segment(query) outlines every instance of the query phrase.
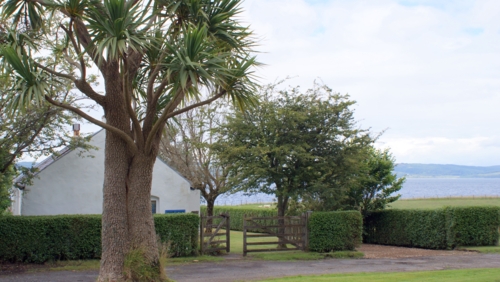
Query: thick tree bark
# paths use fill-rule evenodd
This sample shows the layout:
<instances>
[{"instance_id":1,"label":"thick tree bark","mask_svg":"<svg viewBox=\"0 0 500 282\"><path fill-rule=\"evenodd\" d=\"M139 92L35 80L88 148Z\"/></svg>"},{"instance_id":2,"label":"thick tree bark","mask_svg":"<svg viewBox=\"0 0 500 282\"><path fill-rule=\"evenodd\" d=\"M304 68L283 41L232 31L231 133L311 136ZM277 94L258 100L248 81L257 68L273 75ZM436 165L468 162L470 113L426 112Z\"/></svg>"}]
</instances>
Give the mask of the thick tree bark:
<instances>
[{"instance_id":1,"label":"thick tree bark","mask_svg":"<svg viewBox=\"0 0 500 282\"><path fill-rule=\"evenodd\" d=\"M144 258L151 266L159 268L159 256L150 198L153 166L155 162L159 138L155 142L154 151L147 154L140 150L133 155L129 146L122 137L107 131L105 145L105 172L103 192L102 245L101 266L98 281L114 282L113 281L124 281L124 264L126 256L130 251L139 249L143 252ZM130 120L127 114L126 104L121 87L121 78L117 75L109 75L105 77L106 83L106 104L111 106L105 109L106 123L121 130L131 136ZM117 66L107 66L111 68ZM118 72L109 72L113 74Z\"/></svg>"},{"instance_id":2,"label":"thick tree bark","mask_svg":"<svg viewBox=\"0 0 500 282\"><path fill-rule=\"evenodd\" d=\"M126 212L127 208L126 201L126 178L128 171L128 167L129 159L126 153L126 143L120 138L107 133L106 138L105 161L105 174L103 192L102 238L102 252L99 281L121 281L123 276L123 268L125 256L128 250L129 242L128 224Z\"/></svg>"},{"instance_id":3,"label":"thick tree bark","mask_svg":"<svg viewBox=\"0 0 500 282\"><path fill-rule=\"evenodd\" d=\"M214 216L213 212L214 208L215 198L211 197L206 198L205 199L207 202L207 216L209 217ZM206 221L207 226L211 226L213 224L213 220L210 218ZM208 233L212 233L212 227L207 227L204 232L208 234Z\"/></svg>"},{"instance_id":4,"label":"thick tree bark","mask_svg":"<svg viewBox=\"0 0 500 282\"><path fill-rule=\"evenodd\" d=\"M123 280L123 268L125 256L129 249L129 236L127 216L127 175L129 171L130 155L126 142L118 136L106 131L105 150L105 165L103 191L102 237L102 251L100 271L98 281L119 281ZM115 74L115 77L106 77L106 103L113 106L105 109L105 115L107 123L126 132L130 131L123 98L119 76Z\"/></svg>"},{"instance_id":5,"label":"thick tree bark","mask_svg":"<svg viewBox=\"0 0 500 282\"><path fill-rule=\"evenodd\" d=\"M214 208L215 198L209 198L204 200L208 201L207 202L207 216L213 216L213 212Z\"/></svg>"},{"instance_id":6,"label":"thick tree bark","mask_svg":"<svg viewBox=\"0 0 500 282\"><path fill-rule=\"evenodd\" d=\"M157 241L153 217L151 207L151 190L153 166L155 162L156 156L147 156L140 153L133 157L130 167L130 171L128 177L127 206L130 208L127 210L128 220L128 227L130 239L130 248L144 251L145 258L153 265L159 266L159 258Z\"/></svg>"}]
</instances>

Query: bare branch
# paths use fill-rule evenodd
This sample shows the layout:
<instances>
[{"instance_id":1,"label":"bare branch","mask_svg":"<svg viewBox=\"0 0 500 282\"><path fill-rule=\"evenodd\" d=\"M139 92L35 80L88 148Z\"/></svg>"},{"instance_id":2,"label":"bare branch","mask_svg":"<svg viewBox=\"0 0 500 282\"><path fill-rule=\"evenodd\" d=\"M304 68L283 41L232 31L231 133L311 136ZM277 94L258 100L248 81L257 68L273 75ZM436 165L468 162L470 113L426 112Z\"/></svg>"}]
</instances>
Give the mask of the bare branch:
<instances>
[{"instance_id":1,"label":"bare branch","mask_svg":"<svg viewBox=\"0 0 500 282\"><path fill-rule=\"evenodd\" d=\"M79 90L88 97L93 100L100 105L104 107L106 105L104 96L99 94L96 92L94 90L88 82L84 80L78 80L74 82L74 83L78 90Z\"/></svg>"},{"instance_id":2,"label":"bare branch","mask_svg":"<svg viewBox=\"0 0 500 282\"><path fill-rule=\"evenodd\" d=\"M208 104L216 100L226 94L226 90L222 90L222 91L211 98L206 100L189 106L179 110L171 113L166 116L166 119L173 117L188 111L195 108Z\"/></svg>"},{"instance_id":3,"label":"bare branch","mask_svg":"<svg viewBox=\"0 0 500 282\"><path fill-rule=\"evenodd\" d=\"M56 76L70 80L74 82L76 81L76 77L75 79L73 76L66 74L55 71L49 68L44 66L37 62L34 63L38 66L38 67L51 74Z\"/></svg>"},{"instance_id":4,"label":"bare branch","mask_svg":"<svg viewBox=\"0 0 500 282\"><path fill-rule=\"evenodd\" d=\"M73 32L69 30L63 25L61 24L60 26L66 33L70 39L75 50L78 55L80 63L80 68L79 68L81 72L81 80L85 80L86 78L86 66L83 58L83 54L78 44L75 39Z\"/></svg>"},{"instance_id":5,"label":"bare branch","mask_svg":"<svg viewBox=\"0 0 500 282\"><path fill-rule=\"evenodd\" d=\"M115 134L120 137L128 144L130 149L132 150L134 154L138 152L137 146L135 144L133 139L127 134L123 131L117 128L107 124L92 117L87 114L81 110L72 106L68 104L62 103L55 101L50 97L46 95L45 98L48 102L54 105L65 109L71 111L76 114L90 122L95 124Z\"/></svg>"},{"instance_id":6,"label":"bare branch","mask_svg":"<svg viewBox=\"0 0 500 282\"><path fill-rule=\"evenodd\" d=\"M168 118L168 114L172 112L181 102L184 99L185 95L185 91L181 89L179 89L174 97L167 105L164 109L162 114L161 115L157 120L148 134L145 145L145 152L149 152L151 150L152 144L154 138L157 134L163 127L165 123Z\"/></svg>"}]
</instances>

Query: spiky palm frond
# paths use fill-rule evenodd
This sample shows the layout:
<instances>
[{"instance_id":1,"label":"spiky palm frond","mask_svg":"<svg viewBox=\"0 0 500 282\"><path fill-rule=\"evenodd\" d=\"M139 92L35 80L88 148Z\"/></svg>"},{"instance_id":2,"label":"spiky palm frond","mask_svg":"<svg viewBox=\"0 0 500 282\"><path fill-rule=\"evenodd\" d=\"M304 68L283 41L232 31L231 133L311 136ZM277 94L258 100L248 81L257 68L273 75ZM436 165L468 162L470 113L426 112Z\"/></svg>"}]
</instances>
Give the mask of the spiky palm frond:
<instances>
[{"instance_id":1,"label":"spiky palm frond","mask_svg":"<svg viewBox=\"0 0 500 282\"><path fill-rule=\"evenodd\" d=\"M45 73L37 69L33 61L25 55L20 55L16 50L9 46L2 48L1 53L3 57L9 64L12 69L16 74L12 93L9 98L8 111L12 113L18 111L23 111L30 108L32 104L39 105L44 102L44 97L47 91L50 86L47 82L48 78Z\"/></svg>"},{"instance_id":2,"label":"spiky palm frond","mask_svg":"<svg viewBox=\"0 0 500 282\"><path fill-rule=\"evenodd\" d=\"M258 101L257 94L257 85L256 80L257 78L254 74L253 68L262 65L256 60L256 56L252 57L248 55L246 57L238 58L233 57L229 62L228 67L230 69L231 75L227 77L224 82L223 86L227 92L227 96L232 100L233 104L242 110L245 108L251 107L256 105Z\"/></svg>"},{"instance_id":3,"label":"spiky palm frond","mask_svg":"<svg viewBox=\"0 0 500 282\"><path fill-rule=\"evenodd\" d=\"M43 23L44 8L41 4L33 1L13 0L9 0L5 2L2 8L2 14L3 18L11 18L13 24L17 26L18 24L23 23L27 27L37 30L42 27Z\"/></svg>"},{"instance_id":4,"label":"spiky palm frond","mask_svg":"<svg viewBox=\"0 0 500 282\"><path fill-rule=\"evenodd\" d=\"M209 35L221 45L227 45L225 49L241 50L252 45L253 41L249 38L252 34L247 27L241 26L235 19L242 11L240 6L241 2L240 0L207 0L203 7L203 13L199 14L204 16L203 18L199 17L197 23L198 24L206 25L208 29Z\"/></svg>"},{"instance_id":5,"label":"spiky palm frond","mask_svg":"<svg viewBox=\"0 0 500 282\"><path fill-rule=\"evenodd\" d=\"M216 85L225 77L230 74L224 65L225 60L229 55L229 53L219 52L207 38L207 28L190 25L185 27L186 31L182 42L174 45L170 44L167 45L170 55L166 58L164 66L166 71L165 74L171 81L173 85L172 89L176 90L180 88L192 95L196 95L196 90L200 84L209 87ZM188 87L190 83L193 87Z\"/></svg>"},{"instance_id":6,"label":"spiky palm frond","mask_svg":"<svg viewBox=\"0 0 500 282\"><path fill-rule=\"evenodd\" d=\"M52 8L54 10L59 10L68 15L72 17L82 17L87 7L94 6L100 6L101 3L93 0L55 0L55 1L49 4L48 7Z\"/></svg>"},{"instance_id":7,"label":"spiky palm frond","mask_svg":"<svg viewBox=\"0 0 500 282\"><path fill-rule=\"evenodd\" d=\"M140 29L149 19L151 15L147 15L144 11L140 11L140 6L136 5L134 1L120 0L104 0L104 5L100 7L92 5L89 8L85 18L88 23L88 27L93 38L94 43L97 47L97 53L101 56L106 57L111 60L117 59L125 54L129 48L135 51L141 52L148 46L148 37L146 33Z\"/></svg>"}]
</instances>

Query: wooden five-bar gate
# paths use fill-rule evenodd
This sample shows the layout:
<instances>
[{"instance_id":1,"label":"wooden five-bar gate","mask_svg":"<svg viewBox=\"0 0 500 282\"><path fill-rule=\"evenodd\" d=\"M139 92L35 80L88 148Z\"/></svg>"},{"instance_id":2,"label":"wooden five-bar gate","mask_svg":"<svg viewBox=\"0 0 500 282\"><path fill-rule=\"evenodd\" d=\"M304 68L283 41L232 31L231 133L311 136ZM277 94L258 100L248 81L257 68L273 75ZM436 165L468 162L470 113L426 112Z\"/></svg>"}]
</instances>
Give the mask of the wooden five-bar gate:
<instances>
[{"instance_id":1,"label":"wooden five-bar gate","mask_svg":"<svg viewBox=\"0 0 500 282\"><path fill-rule=\"evenodd\" d=\"M201 254L208 254L217 252L222 251L230 252L230 218L228 214L221 214L218 216L206 216L202 215L200 222L200 250Z\"/></svg>"},{"instance_id":2,"label":"wooden five-bar gate","mask_svg":"<svg viewBox=\"0 0 500 282\"><path fill-rule=\"evenodd\" d=\"M306 213L301 216L267 217L247 217L245 214L243 221L243 256L250 252L286 251L299 250L306 250L308 241L307 220L308 214ZM273 248L248 248L248 246L260 246L278 245ZM276 241L263 240L260 238L274 238L272 237L279 239ZM247 234L250 232L254 232L255 233Z\"/></svg>"}]
</instances>

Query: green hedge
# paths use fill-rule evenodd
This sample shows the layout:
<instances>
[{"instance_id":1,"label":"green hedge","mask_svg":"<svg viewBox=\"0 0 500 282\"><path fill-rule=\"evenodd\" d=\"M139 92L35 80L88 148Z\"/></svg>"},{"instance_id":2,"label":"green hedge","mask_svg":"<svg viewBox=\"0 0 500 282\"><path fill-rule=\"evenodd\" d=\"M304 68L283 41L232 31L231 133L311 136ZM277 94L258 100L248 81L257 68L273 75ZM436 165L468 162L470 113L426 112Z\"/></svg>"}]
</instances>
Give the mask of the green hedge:
<instances>
[{"instance_id":1,"label":"green hedge","mask_svg":"<svg viewBox=\"0 0 500 282\"><path fill-rule=\"evenodd\" d=\"M498 207L448 207L443 209L427 210L386 210L373 213L365 219L365 234L364 241L368 243L436 249L451 249L457 246L475 246L496 245L499 235L498 228L500 224L499 211Z\"/></svg>"},{"instance_id":2,"label":"green hedge","mask_svg":"<svg viewBox=\"0 0 500 282\"><path fill-rule=\"evenodd\" d=\"M500 208L496 207L449 207L445 209L447 221L446 223L447 233L448 247L453 248L457 246L493 246L498 244L499 234L500 218L499 214Z\"/></svg>"},{"instance_id":3,"label":"green hedge","mask_svg":"<svg viewBox=\"0 0 500 282\"><path fill-rule=\"evenodd\" d=\"M308 223L309 235L309 251L324 252L346 250L353 250L362 242L362 230L363 222L361 214L357 211L339 211L335 212L314 212L310 215Z\"/></svg>"},{"instance_id":4,"label":"green hedge","mask_svg":"<svg viewBox=\"0 0 500 282\"><path fill-rule=\"evenodd\" d=\"M277 216L277 209L252 208L236 206L233 207L229 206L215 206L213 214L218 215L222 213L228 213L230 217L230 226L231 230L242 231L243 229L243 219L244 215L255 217L270 217ZM201 213L206 215L206 206L201 206ZM256 232L259 230L248 230L252 232Z\"/></svg>"},{"instance_id":5,"label":"green hedge","mask_svg":"<svg viewBox=\"0 0 500 282\"><path fill-rule=\"evenodd\" d=\"M50 260L96 259L101 257L101 215L61 215L59 216L12 216L0 218L0 262L24 262L41 263ZM194 214L184 214L180 215L155 215L154 219L157 232L160 236L161 240L165 242L170 242L170 251L173 256L185 256L195 254L197 250L197 245L199 217Z\"/></svg>"}]
</instances>

